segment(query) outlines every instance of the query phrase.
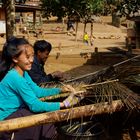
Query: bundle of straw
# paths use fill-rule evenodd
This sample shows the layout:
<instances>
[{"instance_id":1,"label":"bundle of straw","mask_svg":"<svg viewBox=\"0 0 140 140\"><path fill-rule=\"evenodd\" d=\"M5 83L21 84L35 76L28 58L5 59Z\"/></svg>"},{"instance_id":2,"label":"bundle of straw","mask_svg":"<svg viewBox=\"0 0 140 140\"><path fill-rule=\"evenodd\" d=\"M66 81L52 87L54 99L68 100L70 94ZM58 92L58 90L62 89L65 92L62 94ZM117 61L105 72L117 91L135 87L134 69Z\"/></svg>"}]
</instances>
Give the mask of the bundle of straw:
<instances>
[{"instance_id":1,"label":"bundle of straw","mask_svg":"<svg viewBox=\"0 0 140 140\"><path fill-rule=\"evenodd\" d=\"M87 84L89 84L93 83L97 81L100 82L110 79L120 79L122 75L124 78L124 73L127 76L131 74L135 74L139 73L140 75L140 63L139 58L140 60L140 55L136 55L138 56L135 56L131 58L118 63L111 66L109 66L95 72L86 74L87 75L83 75L79 77L78 77L65 81L65 83L69 83L67 84L74 82L83 82ZM130 71L123 71L125 70L129 69L128 70ZM129 66L128 68L126 67Z\"/></svg>"}]
</instances>

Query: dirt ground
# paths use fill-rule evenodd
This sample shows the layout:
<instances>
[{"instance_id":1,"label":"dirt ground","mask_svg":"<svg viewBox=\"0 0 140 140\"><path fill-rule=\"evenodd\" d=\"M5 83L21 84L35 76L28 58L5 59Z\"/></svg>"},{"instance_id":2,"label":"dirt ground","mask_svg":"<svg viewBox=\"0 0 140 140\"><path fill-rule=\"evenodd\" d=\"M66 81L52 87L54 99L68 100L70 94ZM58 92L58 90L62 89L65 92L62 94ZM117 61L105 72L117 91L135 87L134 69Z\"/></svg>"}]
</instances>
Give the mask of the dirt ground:
<instances>
[{"instance_id":1,"label":"dirt ground","mask_svg":"<svg viewBox=\"0 0 140 140\"><path fill-rule=\"evenodd\" d=\"M94 52L96 46L97 48L98 46L98 51L101 52L109 52L108 48L111 47L116 47L123 48L125 45L126 30L124 27L120 28L117 28L107 24L111 22L110 16L102 19L103 23L94 23L93 27L94 29L93 34L95 37L93 44L93 46L85 46L83 42L82 35L83 37L83 29L84 25L81 23L79 23L78 28L77 41L75 41L75 36L71 35L71 36L66 34L68 33L61 34L57 34L57 32L54 34L50 33L52 32L51 30L57 28L55 27L59 27L63 28L64 26L64 33L66 30L66 24L64 25L60 24L46 25L49 34L45 34L46 39L52 43L53 47L53 49L50 55L50 57L55 57L59 54L60 56L67 55L67 57L72 58L74 54L76 58L80 54L85 53L89 53ZM56 60L52 62L52 58L47 63L45 68L47 72L52 72L58 70L65 72L67 74L72 77L75 77L101 69L101 68L105 66L85 65L84 65L79 61L81 60L74 59L70 59L67 62ZM89 25L88 23L86 31L90 36L90 24Z\"/></svg>"},{"instance_id":2,"label":"dirt ground","mask_svg":"<svg viewBox=\"0 0 140 140\"><path fill-rule=\"evenodd\" d=\"M95 38L93 44L93 46L85 46L83 42L83 29L84 25L80 22L78 26L77 41L75 39L76 37L72 35L68 35L66 31L66 24L58 23L52 22L54 23L48 23L43 25L43 36L39 35L38 37L34 37L33 33L28 37L25 33L25 37L33 44L36 40L44 39L48 41L52 44L53 48L50 54L50 57L55 57L58 55L62 55L60 56L67 55L70 59L72 56L70 55L74 54L78 55L82 53L89 53L94 52L96 46L97 48L98 46L98 51L101 52L110 51L106 48L113 47L119 47L121 48L125 46L125 43L126 31L125 27L117 28L113 26L110 25L111 21L111 17L102 17L101 19L102 23L94 23L93 26L93 34ZM53 63L52 59L46 63L45 70L49 73L58 70L58 71L62 71L68 73L72 73L72 78L73 76L77 76L76 74L78 74L83 73L81 74L92 72L102 68L102 66L93 66L89 65L83 66L83 64L75 61L78 61L75 59L69 60L68 64L62 61L60 62L54 61ZM2 47L5 41L5 38L0 37L0 50L2 50ZM90 24L87 24L86 32L90 35ZM57 27L58 27L63 30L61 31L56 31ZM81 69L77 69L79 73L77 73L76 68L79 67ZM74 71L72 72L72 68Z\"/></svg>"}]
</instances>

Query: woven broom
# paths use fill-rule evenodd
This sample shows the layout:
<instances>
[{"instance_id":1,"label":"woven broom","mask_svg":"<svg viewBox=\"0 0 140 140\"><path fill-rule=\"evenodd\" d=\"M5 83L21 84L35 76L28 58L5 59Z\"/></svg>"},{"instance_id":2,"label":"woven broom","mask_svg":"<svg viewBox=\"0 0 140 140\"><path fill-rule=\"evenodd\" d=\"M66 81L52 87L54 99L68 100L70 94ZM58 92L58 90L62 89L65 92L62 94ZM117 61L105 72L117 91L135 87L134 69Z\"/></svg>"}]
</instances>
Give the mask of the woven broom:
<instances>
[{"instance_id":1,"label":"woven broom","mask_svg":"<svg viewBox=\"0 0 140 140\"><path fill-rule=\"evenodd\" d=\"M126 107L130 109L139 108L140 98L138 95L129 89L124 85L121 83L123 83L125 78L128 76L140 73L140 66L127 66L123 67L122 68L122 64L124 64L133 60L133 61L139 58L140 56L140 55L139 55L132 58L119 63L114 65L113 66L106 69L106 68L102 70L89 74L87 76L81 76L80 79L76 78L70 81L67 81L63 84L69 84L73 86L76 90L77 91L85 91L79 94L83 94L86 97L85 100L89 100L88 101L93 103L106 102L111 102L118 99L123 101L122 102L126 105ZM54 97L47 97L41 100L48 100L60 98L64 98L68 96L70 94L65 93L63 94L61 94ZM62 83L53 84L55 83L52 84L48 86L50 87L50 86L57 87L61 87ZM81 80L84 78L86 78L86 80ZM117 78L118 80L113 80ZM46 85L44 84L44 87L48 85ZM121 66L121 67L117 67L120 66ZM115 71L114 69L115 67Z\"/></svg>"}]
</instances>

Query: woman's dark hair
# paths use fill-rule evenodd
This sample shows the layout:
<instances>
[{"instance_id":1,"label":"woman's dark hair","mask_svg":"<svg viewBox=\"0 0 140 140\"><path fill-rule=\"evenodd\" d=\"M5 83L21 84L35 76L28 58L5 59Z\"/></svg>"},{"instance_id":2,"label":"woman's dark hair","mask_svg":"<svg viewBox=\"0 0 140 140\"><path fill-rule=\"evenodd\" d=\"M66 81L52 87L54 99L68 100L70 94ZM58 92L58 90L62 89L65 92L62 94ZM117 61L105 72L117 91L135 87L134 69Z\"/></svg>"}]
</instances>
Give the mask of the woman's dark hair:
<instances>
[{"instance_id":1,"label":"woman's dark hair","mask_svg":"<svg viewBox=\"0 0 140 140\"><path fill-rule=\"evenodd\" d=\"M1 59L0 66L0 81L1 81L11 67L12 63L13 65L13 60L11 60L15 57L18 57L22 52L22 50L20 48L21 45L25 45L30 43L24 38L19 38L13 37L8 40L7 41L4 45L3 47Z\"/></svg>"},{"instance_id":2,"label":"woman's dark hair","mask_svg":"<svg viewBox=\"0 0 140 140\"><path fill-rule=\"evenodd\" d=\"M48 42L44 40L39 40L35 42L34 45L34 51L36 55L38 51L42 52L46 51L46 50L50 52L52 48L52 45Z\"/></svg>"}]
</instances>

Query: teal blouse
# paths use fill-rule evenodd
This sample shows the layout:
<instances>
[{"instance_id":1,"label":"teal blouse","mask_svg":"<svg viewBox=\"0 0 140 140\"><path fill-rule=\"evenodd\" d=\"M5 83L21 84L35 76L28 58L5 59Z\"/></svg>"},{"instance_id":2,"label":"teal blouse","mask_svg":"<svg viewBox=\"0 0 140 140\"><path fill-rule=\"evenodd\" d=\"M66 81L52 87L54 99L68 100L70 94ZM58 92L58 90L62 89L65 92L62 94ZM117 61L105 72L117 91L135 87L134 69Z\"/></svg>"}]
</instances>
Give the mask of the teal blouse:
<instances>
[{"instance_id":1,"label":"teal blouse","mask_svg":"<svg viewBox=\"0 0 140 140\"><path fill-rule=\"evenodd\" d=\"M24 105L27 105L31 111L36 112L44 112L55 111L60 109L60 103L58 102L43 102L38 99L38 98L46 96L54 95L60 93L60 88L42 88L36 85L32 80L26 71L25 71L23 76L20 75L15 69L11 69L6 75L0 83L0 120L2 120L4 119L14 112L15 112Z\"/></svg>"}]
</instances>

